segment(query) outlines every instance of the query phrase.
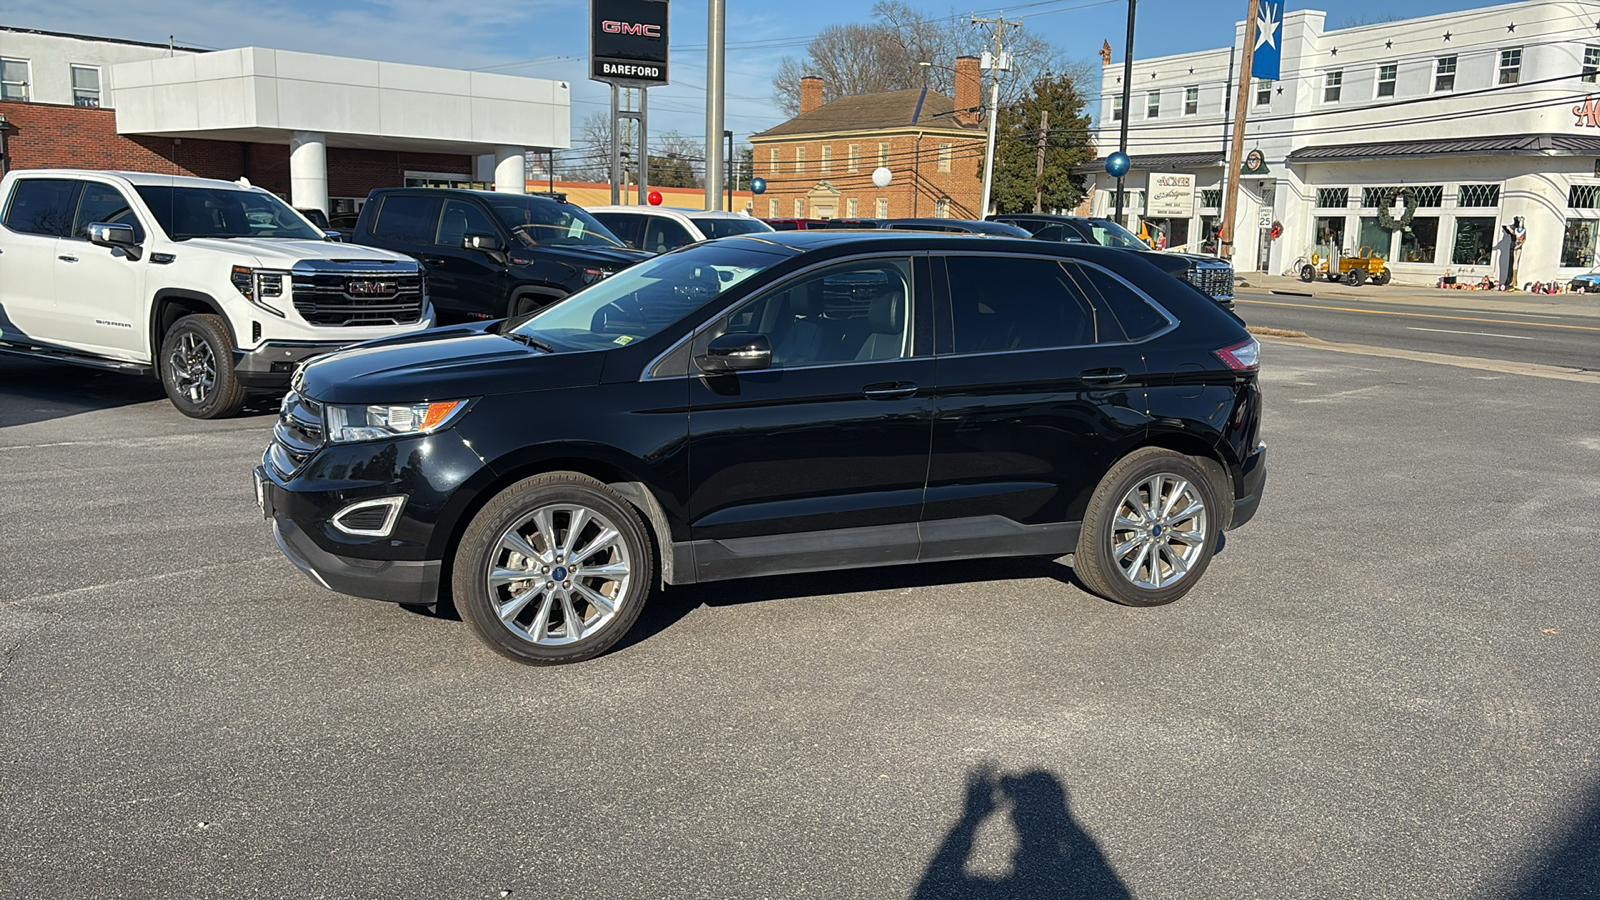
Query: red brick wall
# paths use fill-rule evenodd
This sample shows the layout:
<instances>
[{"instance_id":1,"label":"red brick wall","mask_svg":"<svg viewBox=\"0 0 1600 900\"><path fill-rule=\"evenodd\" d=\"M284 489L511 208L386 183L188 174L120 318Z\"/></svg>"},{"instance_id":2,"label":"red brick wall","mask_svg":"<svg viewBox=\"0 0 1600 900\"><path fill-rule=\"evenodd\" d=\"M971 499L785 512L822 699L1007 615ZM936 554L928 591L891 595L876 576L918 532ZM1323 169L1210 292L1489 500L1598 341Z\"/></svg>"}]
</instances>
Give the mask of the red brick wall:
<instances>
[{"instance_id":1,"label":"red brick wall","mask_svg":"<svg viewBox=\"0 0 1600 900\"><path fill-rule=\"evenodd\" d=\"M0 113L9 121L4 130L8 168L70 168L136 171L235 180L242 176L270 191L287 197L290 190L288 145L116 134L114 109L0 101ZM328 149L329 194L336 197L365 197L372 188L402 186L405 170L471 174L471 156L332 148Z\"/></svg>"},{"instance_id":2,"label":"red brick wall","mask_svg":"<svg viewBox=\"0 0 1600 900\"><path fill-rule=\"evenodd\" d=\"M806 217L816 217L808 193L824 180L840 191L835 217L848 217L848 199L857 199L859 217L875 217L877 198L888 199L888 217L935 217L938 199L949 198L949 217L972 219L982 218L977 209L981 196L981 173L985 144L984 136L923 135L919 147L916 135L864 136L841 139L762 142L754 145L754 170L768 181L767 191L755 199L754 212L758 217L771 217L770 200L778 200L777 217L788 218L794 215L794 199L807 199ZM871 183L871 173L879 166L879 142L888 142L887 164L894 176L890 186L881 190ZM940 145L951 143L950 172L939 172ZM860 147L856 172L849 171L848 147L853 143ZM828 173L822 172L822 147L832 148ZM805 147L803 171L795 171L796 149ZM772 148L778 148L780 161L775 169L771 162Z\"/></svg>"}]
</instances>

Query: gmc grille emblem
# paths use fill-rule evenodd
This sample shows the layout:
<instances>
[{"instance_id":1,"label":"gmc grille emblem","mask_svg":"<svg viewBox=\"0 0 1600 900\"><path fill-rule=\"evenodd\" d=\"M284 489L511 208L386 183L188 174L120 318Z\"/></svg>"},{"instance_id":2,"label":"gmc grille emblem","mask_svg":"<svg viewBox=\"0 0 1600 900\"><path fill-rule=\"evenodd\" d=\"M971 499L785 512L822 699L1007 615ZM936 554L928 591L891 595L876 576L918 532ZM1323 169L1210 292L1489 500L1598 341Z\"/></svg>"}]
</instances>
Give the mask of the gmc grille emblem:
<instances>
[{"instance_id":1,"label":"gmc grille emblem","mask_svg":"<svg viewBox=\"0 0 1600 900\"><path fill-rule=\"evenodd\" d=\"M352 280L347 283L346 289L347 293L353 296L384 296L396 293L398 289L397 283L392 281Z\"/></svg>"}]
</instances>

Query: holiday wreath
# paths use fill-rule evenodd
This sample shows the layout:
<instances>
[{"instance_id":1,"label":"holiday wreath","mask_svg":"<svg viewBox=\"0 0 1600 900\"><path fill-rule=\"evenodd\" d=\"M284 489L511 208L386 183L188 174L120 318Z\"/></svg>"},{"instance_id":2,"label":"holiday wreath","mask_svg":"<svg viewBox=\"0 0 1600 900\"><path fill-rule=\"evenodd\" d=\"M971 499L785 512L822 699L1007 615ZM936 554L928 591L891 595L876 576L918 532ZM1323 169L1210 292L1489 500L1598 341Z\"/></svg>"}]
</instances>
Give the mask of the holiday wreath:
<instances>
[{"instance_id":1,"label":"holiday wreath","mask_svg":"<svg viewBox=\"0 0 1600 900\"><path fill-rule=\"evenodd\" d=\"M1383 202L1378 209L1378 220L1380 227L1392 231L1407 227L1412 221L1418 206L1418 199L1414 188L1410 187L1390 188L1384 195ZM1397 197L1404 201L1404 211L1397 220L1392 211L1394 202Z\"/></svg>"}]
</instances>

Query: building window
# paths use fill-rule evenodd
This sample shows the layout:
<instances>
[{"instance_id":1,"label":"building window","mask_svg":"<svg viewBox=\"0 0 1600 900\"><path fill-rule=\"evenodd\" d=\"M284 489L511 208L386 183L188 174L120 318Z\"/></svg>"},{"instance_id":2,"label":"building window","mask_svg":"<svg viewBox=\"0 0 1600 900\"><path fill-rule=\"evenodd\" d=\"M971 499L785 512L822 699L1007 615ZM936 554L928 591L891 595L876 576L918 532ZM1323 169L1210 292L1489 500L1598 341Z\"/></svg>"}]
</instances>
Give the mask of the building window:
<instances>
[{"instance_id":1,"label":"building window","mask_svg":"<svg viewBox=\"0 0 1600 900\"><path fill-rule=\"evenodd\" d=\"M935 211L936 218L949 218L949 208L950 200L947 198L940 198L936 200Z\"/></svg>"},{"instance_id":2,"label":"building window","mask_svg":"<svg viewBox=\"0 0 1600 900\"><path fill-rule=\"evenodd\" d=\"M1269 106L1271 102L1273 82L1267 79L1257 79L1255 89L1255 105L1259 107Z\"/></svg>"},{"instance_id":3,"label":"building window","mask_svg":"<svg viewBox=\"0 0 1600 900\"><path fill-rule=\"evenodd\" d=\"M775 198L769 198L768 214L768 218L778 218L779 214L779 201Z\"/></svg>"},{"instance_id":4,"label":"building window","mask_svg":"<svg viewBox=\"0 0 1600 900\"><path fill-rule=\"evenodd\" d=\"M889 146L888 142L879 142L878 147L878 166L882 167L888 165Z\"/></svg>"},{"instance_id":5,"label":"building window","mask_svg":"<svg viewBox=\"0 0 1600 900\"><path fill-rule=\"evenodd\" d=\"M1403 262L1434 263L1436 259L1436 249L1439 221L1438 217L1415 216L1410 224L1401 231L1400 246L1397 259Z\"/></svg>"},{"instance_id":6,"label":"building window","mask_svg":"<svg viewBox=\"0 0 1600 900\"><path fill-rule=\"evenodd\" d=\"M1147 93L1146 116L1147 119L1158 118L1160 110L1160 101L1161 95L1159 91L1152 91Z\"/></svg>"},{"instance_id":7,"label":"building window","mask_svg":"<svg viewBox=\"0 0 1600 900\"><path fill-rule=\"evenodd\" d=\"M1376 94L1377 98L1394 97L1397 78L1397 63L1381 64L1377 72L1377 83Z\"/></svg>"},{"instance_id":8,"label":"building window","mask_svg":"<svg viewBox=\"0 0 1600 900\"><path fill-rule=\"evenodd\" d=\"M1500 51L1498 84L1503 85L1517 84L1519 80L1522 57L1522 48L1513 48Z\"/></svg>"},{"instance_id":9,"label":"building window","mask_svg":"<svg viewBox=\"0 0 1600 900\"><path fill-rule=\"evenodd\" d=\"M1478 208L1495 207L1499 206L1500 186L1496 184L1462 184L1458 186L1457 206Z\"/></svg>"},{"instance_id":10,"label":"building window","mask_svg":"<svg viewBox=\"0 0 1600 900\"><path fill-rule=\"evenodd\" d=\"M951 171L952 144L947 142L940 144L938 154L938 172L947 173Z\"/></svg>"},{"instance_id":11,"label":"building window","mask_svg":"<svg viewBox=\"0 0 1600 900\"><path fill-rule=\"evenodd\" d=\"M1600 208L1600 184L1576 184L1569 187L1568 207L1578 209L1595 209Z\"/></svg>"},{"instance_id":12,"label":"building window","mask_svg":"<svg viewBox=\"0 0 1600 900\"><path fill-rule=\"evenodd\" d=\"M0 100L27 101L29 97L30 77L30 62L24 59L0 58Z\"/></svg>"},{"instance_id":13,"label":"building window","mask_svg":"<svg viewBox=\"0 0 1600 900\"><path fill-rule=\"evenodd\" d=\"M825 177L831 174L831 170L832 148L828 146L821 148L820 171L821 176Z\"/></svg>"},{"instance_id":14,"label":"building window","mask_svg":"<svg viewBox=\"0 0 1600 900\"><path fill-rule=\"evenodd\" d=\"M1592 83L1597 83L1597 73L1600 73L1600 47L1594 46L1586 46L1584 52L1581 78L1583 82Z\"/></svg>"},{"instance_id":15,"label":"building window","mask_svg":"<svg viewBox=\"0 0 1600 900\"><path fill-rule=\"evenodd\" d=\"M805 164L806 148L802 146L795 149L795 155L794 174L804 174L805 168Z\"/></svg>"},{"instance_id":16,"label":"building window","mask_svg":"<svg viewBox=\"0 0 1600 900\"><path fill-rule=\"evenodd\" d=\"M849 144L847 150L847 171L855 174L858 170L859 144Z\"/></svg>"},{"instance_id":17,"label":"building window","mask_svg":"<svg viewBox=\"0 0 1600 900\"><path fill-rule=\"evenodd\" d=\"M1448 92L1454 90L1457 61L1456 55L1438 57L1435 64L1434 85L1434 92Z\"/></svg>"},{"instance_id":18,"label":"building window","mask_svg":"<svg viewBox=\"0 0 1600 900\"><path fill-rule=\"evenodd\" d=\"M1366 254L1387 260L1390 255L1392 232L1382 227L1377 216L1361 216L1358 221L1358 244L1356 248L1358 254Z\"/></svg>"},{"instance_id":19,"label":"building window","mask_svg":"<svg viewBox=\"0 0 1600 900\"><path fill-rule=\"evenodd\" d=\"M1318 217L1314 220L1317 237L1315 248L1318 253L1325 256L1330 254L1334 249L1338 249L1341 253L1346 252L1345 237L1346 218L1342 215Z\"/></svg>"},{"instance_id":20,"label":"building window","mask_svg":"<svg viewBox=\"0 0 1600 900\"><path fill-rule=\"evenodd\" d=\"M1442 208L1443 185L1423 185L1413 187L1417 197L1418 206L1422 208Z\"/></svg>"},{"instance_id":21,"label":"building window","mask_svg":"<svg viewBox=\"0 0 1600 900\"><path fill-rule=\"evenodd\" d=\"M1200 191L1200 207L1211 209L1220 209L1222 192L1219 187L1218 189L1204 189Z\"/></svg>"},{"instance_id":22,"label":"building window","mask_svg":"<svg viewBox=\"0 0 1600 900\"><path fill-rule=\"evenodd\" d=\"M793 218L804 218L805 214L805 200L802 198L796 198L793 202Z\"/></svg>"},{"instance_id":23,"label":"building window","mask_svg":"<svg viewBox=\"0 0 1600 900\"><path fill-rule=\"evenodd\" d=\"M1342 69L1325 72L1323 103L1337 103L1340 99L1342 88Z\"/></svg>"},{"instance_id":24,"label":"building window","mask_svg":"<svg viewBox=\"0 0 1600 900\"><path fill-rule=\"evenodd\" d=\"M1592 219L1570 218L1566 220L1560 262L1561 267L1576 267L1591 268L1594 264L1597 235L1600 230L1600 220Z\"/></svg>"},{"instance_id":25,"label":"building window","mask_svg":"<svg viewBox=\"0 0 1600 900\"><path fill-rule=\"evenodd\" d=\"M1185 88L1185 97L1184 102L1183 115L1187 116L1196 115L1198 111L1199 90L1199 86L1190 86Z\"/></svg>"},{"instance_id":26,"label":"building window","mask_svg":"<svg viewBox=\"0 0 1600 900\"><path fill-rule=\"evenodd\" d=\"M888 218L889 213L888 208L888 200L885 198L877 198L875 202L875 216L881 219Z\"/></svg>"},{"instance_id":27,"label":"building window","mask_svg":"<svg viewBox=\"0 0 1600 900\"><path fill-rule=\"evenodd\" d=\"M80 107L100 107L101 101L100 68L92 66L70 65L74 104Z\"/></svg>"},{"instance_id":28,"label":"building window","mask_svg":"<svg viewBox=\"0 0 1600 900\"><path fill-rule=\"evenodd\" d=\"M779 173L781 158L781 152L779 148L775 147L770 150L770 163L768 173L770 177L777 177Z\"/></svg>"},{"instance_id":29,"label":"building window","mask_svg":"<svg viewBox=\"0 0 1600 900\"><path fill-rule=\"evenodd\" d=\"M1112 96L1112 114L1111 118L1113 122L1121 121L1123 117L1123 101L1120 94Z\"/></svg>"},{"instance_id":30,"label":"building window","mask_svg":"<svg viewBox=\"0 0 1600 900\"><path fill-rule=\"evenodd\" d=\"M859 214L858 211L858 200L855 198L848 199L846 204L847 210L847 217L852 218L857 218Z\"/></svg>"},{"instance_id":31,"label":"building window","mask_svg":"<svg viewBox=\"0 0 1600 900\"><path fill-rule=\"evenodd\" d=\"M1455 234L1451 262L1457 265L1486 265L1490 262L1494 236L1495 217L1462 217L1455 220Z\"/></svg>"},{"instance_id":32,"label":"building window","mask_svg":"<svg viewBox=\"0 0 1600 900\"><path fill-rule=\"evenodd\" d=\"M1317 208L1345 208L1348 204L1348 188L1318 188L1317 193Z\"/></svg>"}]
</instances>

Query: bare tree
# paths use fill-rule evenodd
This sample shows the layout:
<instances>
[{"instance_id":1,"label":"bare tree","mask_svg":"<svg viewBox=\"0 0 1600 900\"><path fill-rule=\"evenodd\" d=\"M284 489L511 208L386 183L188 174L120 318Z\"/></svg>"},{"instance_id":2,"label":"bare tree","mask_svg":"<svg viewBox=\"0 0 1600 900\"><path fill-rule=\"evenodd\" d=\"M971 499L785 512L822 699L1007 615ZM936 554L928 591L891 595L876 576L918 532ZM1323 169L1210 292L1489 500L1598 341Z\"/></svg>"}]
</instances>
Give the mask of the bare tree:
<instances>
[{"instance_id":1,"label":"bare tree","mask_svg":"<svg viewBox=\"0 0 1600 900\"><path fill-rule=\"evenodd\" d=\"M972 26L966 16L931 17L900 0L879 0L873 7L874 22L828 26L808 45L805 59L783 58L773 79L774 101L789 117L799 114L799 79L806 74L820 76L824 82L824 103L850 95L919 88L924 85L952 97L955 58L960 55L978 55L989 48L989 32ZM1046 38L1023 29L1010 32L1007 48L1013 57L1013 67L1002 79L1002 103L1011 103L1026 93L1034 82L1063 71L1059 55Z\"/></svg>"}]
</instances>

